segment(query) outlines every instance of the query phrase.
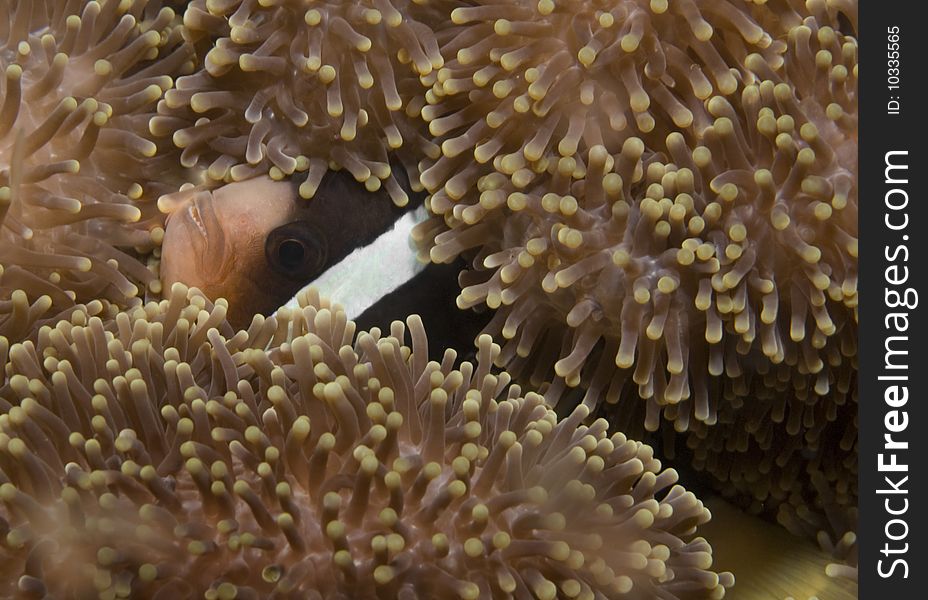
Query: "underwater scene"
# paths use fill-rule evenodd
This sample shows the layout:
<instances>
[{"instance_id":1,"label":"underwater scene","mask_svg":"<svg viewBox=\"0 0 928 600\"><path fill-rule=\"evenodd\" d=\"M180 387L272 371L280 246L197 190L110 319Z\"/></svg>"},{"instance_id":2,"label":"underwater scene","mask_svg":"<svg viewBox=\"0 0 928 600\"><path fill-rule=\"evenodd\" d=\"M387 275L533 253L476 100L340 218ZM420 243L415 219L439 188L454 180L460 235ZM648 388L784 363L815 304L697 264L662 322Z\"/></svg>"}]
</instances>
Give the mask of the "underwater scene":
<instances>
[{"instance_id":1,"label":"underwater scene","mask_svg":"<svg viewBox=\"0 0 928 600\"><path fill-rule=\"evenodd\" d=\"M849 600L857 598L858 432L858 2L847 0L1 0L0 5L0 478L0 598L37 599L613 600Z\"/></svg>"}]
</instances>

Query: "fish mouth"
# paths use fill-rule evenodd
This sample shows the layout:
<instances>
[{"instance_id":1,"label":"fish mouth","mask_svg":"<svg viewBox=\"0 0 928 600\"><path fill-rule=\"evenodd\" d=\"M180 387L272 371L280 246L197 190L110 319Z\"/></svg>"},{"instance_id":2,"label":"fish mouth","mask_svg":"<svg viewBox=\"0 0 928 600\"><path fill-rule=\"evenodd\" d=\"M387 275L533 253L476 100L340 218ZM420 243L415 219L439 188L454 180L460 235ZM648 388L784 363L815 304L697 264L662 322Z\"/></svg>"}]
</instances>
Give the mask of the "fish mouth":
<instances>
[{"instance_id":1,"label":"fish mouth","mask_svg":"<svg viewBox=\"0 0 928 600\"><path fill-rule=\"evenodd\" d=\"M183 229L187 231L189 249L193 254L193 263L200 277L205 281L211 282L223 276L224 271L228 269L225 258L225 236L222 225L214 205L215 200L210 190L199 189L182 192L173 196L167 204L173 203L176 208L169 213L165 225L169 228L174 221L183 225Z\"/></svg>"},{"instance_id":2,"label":"fish mouth","mask_svg":"<svg viewBox=\"0 0 928 600\"><path fill-rule=\"evenodd\" d=\"M208 244L209 236L208 230L203 218L200 206L200 194L194 196L187 209L187 214L189 221L193 224L195 229Z\"/></svg>"},{"instance_id":3,"label":"fish mouth","mask_svg":"<svg viewBox=\"0 0 928 600\"><path fill-rule=\"evenodd\" d=\"M207 191L199 190L188 190L162 196L159 200L159 209L167 214L164 227L170 227L172 223L176 221L182 223L186 229L199 235L203 243L208 244L210 235L208 222L204 215L211 213L211 209L203 204L209 204L212 200L211 194Z\"/></svg>"},{"instance_id":4,"label":"fish mouth","mask_svg":"<svg viewBox=\"0 0 928 600\"><path fill-rule=\"evenodd\" d=\"M231 267L226 247L226 238L222 223L217 214L215 206L216 201L211 191L202 190L193 195L186 211L187 221L191 225L190 229L195 230L199 235L201 250L197 258L200 267L201 275L206 280L211 282L222 281Z\"/></svg>"}]
</instances>

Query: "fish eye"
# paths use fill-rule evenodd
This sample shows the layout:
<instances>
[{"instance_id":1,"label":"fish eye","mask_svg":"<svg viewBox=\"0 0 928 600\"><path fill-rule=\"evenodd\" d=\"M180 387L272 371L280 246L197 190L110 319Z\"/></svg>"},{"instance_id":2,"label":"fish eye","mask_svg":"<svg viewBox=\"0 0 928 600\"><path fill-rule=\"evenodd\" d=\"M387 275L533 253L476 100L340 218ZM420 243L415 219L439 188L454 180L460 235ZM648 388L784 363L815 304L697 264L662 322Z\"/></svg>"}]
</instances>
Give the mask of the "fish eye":
<instances>
[{"instance_id":1,"label":"fish eye","mask_svg":"<svg viewBox=\"0 0 928 600\"><path fill-rule=\"evenodd\" d=\"M268 264L276 271L286 276L308 280L319 274L324 266L326 259L326 251L324 238L319 231L304 221L296 221L278 227L269 234L266 242L265 253Z\"/></svg>"},{"instance_id":2,"label":"fish eye","mask_svg":"<svg viewBox=\"0 0 928 600\"><path fill-rule=\"evenodd\" d=\"M278 263L285 268L290 269L298 268L304 261L307 250L303 242L296 239L286 239L281 242L277 249L277 255Z\"/></svg>"}]
</instances>

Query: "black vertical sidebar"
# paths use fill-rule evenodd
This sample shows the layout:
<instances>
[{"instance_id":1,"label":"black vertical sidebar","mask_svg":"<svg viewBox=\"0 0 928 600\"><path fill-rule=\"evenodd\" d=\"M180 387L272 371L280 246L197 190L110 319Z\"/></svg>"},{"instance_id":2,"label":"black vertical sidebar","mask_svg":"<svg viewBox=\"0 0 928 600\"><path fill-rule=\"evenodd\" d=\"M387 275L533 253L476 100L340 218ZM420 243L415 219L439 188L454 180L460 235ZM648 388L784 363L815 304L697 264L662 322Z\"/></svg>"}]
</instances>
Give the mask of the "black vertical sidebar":
<instances>
[{"instance_id":1,"label":"black vertical sidebar","mask_svg":"<svg viewBox=\"0 0 928 600\"><path fill-rule=\"evenodd\" d=\"M928 352L924 346L928 340L928 286L928 212L926 208L928 176L925 81L928 70L924 2L860 0L859 169L860 274L859 281L859 499L859 598L923 598L928 544L928 396Z\"/></svg>"}]
</instances>

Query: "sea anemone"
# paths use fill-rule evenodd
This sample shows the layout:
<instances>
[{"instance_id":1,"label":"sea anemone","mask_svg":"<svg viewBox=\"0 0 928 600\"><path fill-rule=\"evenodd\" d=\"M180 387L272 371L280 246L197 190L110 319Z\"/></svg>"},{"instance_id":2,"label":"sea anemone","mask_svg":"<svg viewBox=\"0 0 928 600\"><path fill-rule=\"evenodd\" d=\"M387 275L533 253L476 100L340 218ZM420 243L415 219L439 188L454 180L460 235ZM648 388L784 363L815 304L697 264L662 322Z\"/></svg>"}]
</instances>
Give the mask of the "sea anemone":
<instances>
[{"instance_id":1,"label":"sea anemone","mask_svg":"<svg viewBox=\"0 0 928 600\"><path fill-rule=\"evenodd\" d=\"M477 192L474 185L481 175L497 170L509 177L517 190L539 180L546 164L581 153L581 170L587 149L605 143L614 154L634 131L657 133L706 126L702 102L714 94L731 95L739 88L739 78L729 69L732 54L738 59L756 51L776 66L783 42L774 43L757 19L758 9L745 2L715 1L699 7L693 2L602 0L591 2L549 0L506 2L491 0L464 3L450 13L450 22L438 30L447 64L433 76L429 105L422 112L432 134L441 139L442 157L421 174L424 185L435 192L435 210L442 215Z\"/></svg>"},{"instance_id":2,"label":"sea anemone","mask_svg":"<svg viewBox=\"0 0 928 600\"><path fill-rule=\"evenodd\" d=\"M583 365L601 337L616 343L604 357L620 368L614 377L632 376L640 396L667 406L690 396L690 375L696 388L725 370L726 359L752 353L811 374L821 396L828 390L823 347L831 338L854 344L841 336L856 304L856 41L811 16L779 15L789 40L774 42L759 24L777 17L770 8L710 2L705 21L693 3L600 2L591 7L542 1L533 6L488 4L451 12L460 30L442 51L457 54L438 74L425 115L434 135L444 136L443 157L421 175L444 233L435 230L436 220L420 228L419 236L432 241L431 258L442 263L470 250L485 281L465 286L459 303L465 307L484 302L498 309L496 331L509 340L502 357L509 363L539 347L546 330L561 326L572 340L555 350L554 372L570 386L579 385ZM611 97L637 89L620 77L627 71L641 79L638 102L621 102L622 110L609 110ZM663 105L648 105L671 89L689 106L685 119ZM693 77L710 70L716 82L690 86L678 71ZM700 406L696 420L714 421L713 407ZM668 57L703 56L675 67ZM617 119L630 110L636 117L612 123L597 110ZM735 57L717 64L721 52ZM476 46L459 47L474 37Z\"/></svg>"},{"instance_id":3,"label":"sea anemone","mask_svg":"<svg viewBox=\"0 0 928 600\"><path fill-rule=\"evenodd\" d=\"M856 2L845 2L609 1L472 2L453 11L447 29L436 28L447 64L436 73L423 114L441 145L442 157L425 163L421 181L432 194L427 204L436 217L415 232L433 261L444 262L464 255L473 269L462 276L461 308L486 304L497 311L486 331L503 346L498 362L519 379L543 387L552 403L571 395L595 410L605 399L614 425L626 431L655 430L668 420L667 435L688 431L694 464L760 502L812 495L821 510L820 484L831 489L841 505L856 505L857 77Z\"/></svg>"},{"instance_id":4,"label":"sea anemone","mask_svg":"<svg viewBox=\"0 0 928 600\"><path fill-rule=\"evenodd\" d=\"M342 310L305 293L299 308L256 319L248 330L234 332L225 321L225 307L177 284L165 301L134 307L107 323L96 317L100 303L78 306L65 321L39 329L36 338L10 347L6 384L0 391L0 509L2 594L102 594L109 597L303 598L487 598L505 596L543 598L721 598L732 577L712 572L710 545L693 533L710 515L694 496L677 485L674 470L663 470L649 447L608 431L604 419L582 425L590 411L581 406L560 422L536 393L523 394L506 373L493 374L489 368L500 348L481 336L476 364L455 364L455 352L447 351L441 363L428 361L427 337L417 317L357 336Z\"/></svg>"},{"instance_id":5,"label":"sea anemone","mask_svg":"<svg viewBox=\"0 0 928 600\"><path fill-rule=\"evenodd\" d=\"M660 451L711 473L727 495L819 543L841 561L856 563L856 83L856 1L785 2L578 0L428 2L397 0L301 3L294 0L192 0L181 23L167 0L69 0L61 2L13 2L0 31L0 359L6 366L0 389L0 594L132 597L495 597L719 598L733 581L711 571L711 548L694 534L709 514L644 445L627 439L661 427ZM213 185L267 173L276 180L302 172L301 196L312 197L326 169L336 164L373 190L383 186L398 206L408 201L389 168L393 155L427 186L434 218L416 232L437 263L464 256L474 267L462 276L461 305L497 308L471 363L429 362L425 334L417 318L357 336L343 312L312 297L238 332L227 323L228 305L175 286L162 303L141 304L142 291L159 292L157 257L163 222L152 200L177 189L179 167L202 167ZM830 575L855 577L853 566L830 565Z\"/></svg>"},{"instance_id":6,"label":"sea anemone","mask_svg":"<svg viewBox=\"0 0 928 600\"><path fill-rule=\"evenodd\" d=\"M403 206L409 198L392 175L388 153L395 152L414 169L422 152L438 152L421 134L418 111L424 103L424 89L417 79L442 66L442 58L430 29L423 21L431 12L421 1L301 2L290 0L193 0L183 16L189 37L206 49L201 70L179 80L159 106L159 116L151 121L152 132L173 137L185 165L208 165L208 177L218 181L235 181L266 173L277 180L297 172L310 171L301 192L304 198L311 198L330 161L346 169L372 192L384 185L395 203Z\"/></svg>"},{"instance_id":7,"label":"sea anemone","mask_svg":"<svg viewBox=\"0 0 928 600\"><path fill-rule=\"evenodd\" d=\"M0 333L13 341L23 338L41 319L49 319L78 302L101 299L122 307L150 286L158 289L157 274L139 257L155 248L163 231L154 200L170 188L170 172L177 158L157 157L158 146L146 138L148 115L155 110L157 100L172 84L172 76L187 67L192 54L180 36L174 11L157 1L105 1L79 2L13 2L0 17L0 197L0 256L3 262L0 283Z\"/></svg>"}]
</instances>

